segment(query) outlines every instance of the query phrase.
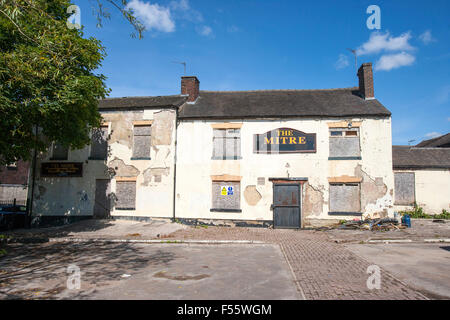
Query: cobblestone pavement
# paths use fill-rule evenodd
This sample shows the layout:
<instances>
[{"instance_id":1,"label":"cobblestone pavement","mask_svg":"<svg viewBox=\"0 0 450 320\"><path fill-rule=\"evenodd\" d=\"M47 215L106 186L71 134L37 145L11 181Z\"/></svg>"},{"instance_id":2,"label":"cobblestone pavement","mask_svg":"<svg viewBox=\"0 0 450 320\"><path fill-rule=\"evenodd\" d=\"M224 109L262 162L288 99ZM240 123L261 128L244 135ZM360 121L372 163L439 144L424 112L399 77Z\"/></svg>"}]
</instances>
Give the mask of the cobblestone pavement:
<instances>
[{"instance_id":1,"label":"cobblestone pavement","mask_svg":"<svg viewBox=\"0 0 450 320\"><path fill-rule=\"evenodd\" d=\"M189 239L228 240L253 240L279 244L293 272L297 286L300 292L307 299L356 299L369 300L392 299L427 299L422 294L403 283L381 268L381 289L367 289L367 279L371 276L367 272L367 267L371 264L347 249L341 244L334 243L324 233L310 230L281 230L252 228L210 227L191 227L171 234L169 238L178 240Z\"/></svg>"}]
</instances>

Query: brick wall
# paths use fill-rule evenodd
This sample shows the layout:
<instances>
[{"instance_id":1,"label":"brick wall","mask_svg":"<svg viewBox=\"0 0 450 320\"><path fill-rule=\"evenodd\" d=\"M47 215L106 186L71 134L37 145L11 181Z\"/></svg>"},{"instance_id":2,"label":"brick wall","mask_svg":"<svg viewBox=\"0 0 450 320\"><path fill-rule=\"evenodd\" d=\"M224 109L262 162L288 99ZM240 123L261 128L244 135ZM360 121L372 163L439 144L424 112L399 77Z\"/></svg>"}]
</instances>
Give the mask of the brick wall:
<instances>
[{"instance_id":1,"label":"brick wall","mask_svg":"<svg viewBox=\"0 0 450 320\"><path fill-rule=\"evenodd\" d=\"M7 167L5 166L0 168L0 184L17 184L26 185L28 182L28 173L30 162L18 161L16 167Z\"/></svg>"}]
</instances>

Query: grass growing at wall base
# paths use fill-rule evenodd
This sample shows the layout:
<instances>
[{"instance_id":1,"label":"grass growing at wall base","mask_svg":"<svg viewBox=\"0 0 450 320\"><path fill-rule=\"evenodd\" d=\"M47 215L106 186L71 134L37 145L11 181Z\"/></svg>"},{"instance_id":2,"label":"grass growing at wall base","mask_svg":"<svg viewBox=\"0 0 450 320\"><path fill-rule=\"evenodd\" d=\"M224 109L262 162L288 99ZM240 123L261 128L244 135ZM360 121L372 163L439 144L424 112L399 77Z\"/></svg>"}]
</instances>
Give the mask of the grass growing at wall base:
<instances>
[{"instance_id":1,"label":"grass growing at wall base","mask_svg":"<svg viewBox=\"0 0 450 320\"><path fill-rule=\"evenodd\" d=\"M414 207L414 209L410 211L401 211L399 212L402 216L407 214L408 215L412 218L431 219L450 219L450 212L449 212L444 209L443 209L441 214L437 214L433 215L427 214L423 211L423 208L419 207L415 202Z\"/></svg>"}]
</instances>

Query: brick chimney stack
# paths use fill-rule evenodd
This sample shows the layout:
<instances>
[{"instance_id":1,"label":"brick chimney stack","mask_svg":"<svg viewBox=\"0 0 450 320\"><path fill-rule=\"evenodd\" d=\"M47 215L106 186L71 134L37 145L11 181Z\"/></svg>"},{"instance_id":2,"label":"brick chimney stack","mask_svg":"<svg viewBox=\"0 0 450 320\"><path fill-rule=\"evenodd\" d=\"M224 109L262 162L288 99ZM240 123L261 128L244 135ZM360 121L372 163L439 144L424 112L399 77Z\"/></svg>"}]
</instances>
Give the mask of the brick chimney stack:
<instances>
[{"instance_id":1,"label":"brick chimney stack","mask_svg":"<svg viewBox=\"0 0 450 320\"><path fill-rule=\"evenodd\" d=\"M185 76L181 77L181 94L183 95L187 95L189 96L187 101L189 102L193 102L198 98L199 94L199 85L200 83L196 76Z\"/></svg>"},{"instance_id":2,"label":"brick chimney stack","mask_svg":"<svg viewBox=\"0 0 450 320\"><path fill-rule=\"evenodd\" d=\"M367 100L374 99L374 87L373 78L372 63L363 63L359 69L357 74L359 79L359 90L362 97Z\"/></svg>"}]
</instances>

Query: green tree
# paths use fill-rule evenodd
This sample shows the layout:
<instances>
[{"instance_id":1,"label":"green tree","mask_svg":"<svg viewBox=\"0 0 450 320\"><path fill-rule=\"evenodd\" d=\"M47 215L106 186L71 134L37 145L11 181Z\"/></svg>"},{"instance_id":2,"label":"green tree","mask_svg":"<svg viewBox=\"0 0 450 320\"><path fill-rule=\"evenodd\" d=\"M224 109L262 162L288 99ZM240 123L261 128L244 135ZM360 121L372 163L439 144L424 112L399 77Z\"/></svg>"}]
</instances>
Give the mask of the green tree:
<instances>
[{"instance_id":1,"label":"green tree","mask_svg":"<svg viewBox=\"0 0 450 320\"><path fill-rule=\"evenodd\" d=\"M63 145L75 149L81 148L88 144L90 130L100 125L101 117L98 111L98 100L105 97L109 91L106 86L104 75L95 73L105 56L105 49L97 38L83 38L82 29L71 29L67 27L67 20L70 15L67 10L71 3L66 0L0 0L0 165L8 164L20 159L29 160L35 147L37 151L46 151L50 141L58 141ZM122 1L118 4L114 1L107 1L115 6L132 25L141 37L144 28L133 16L132 11L126 9L127 1ZM109 15L99 0L97 0L97 19L100 26L102 17L108 19ZM39 134L35 133L38 126Z\"/></svg>"}]
</instances>

